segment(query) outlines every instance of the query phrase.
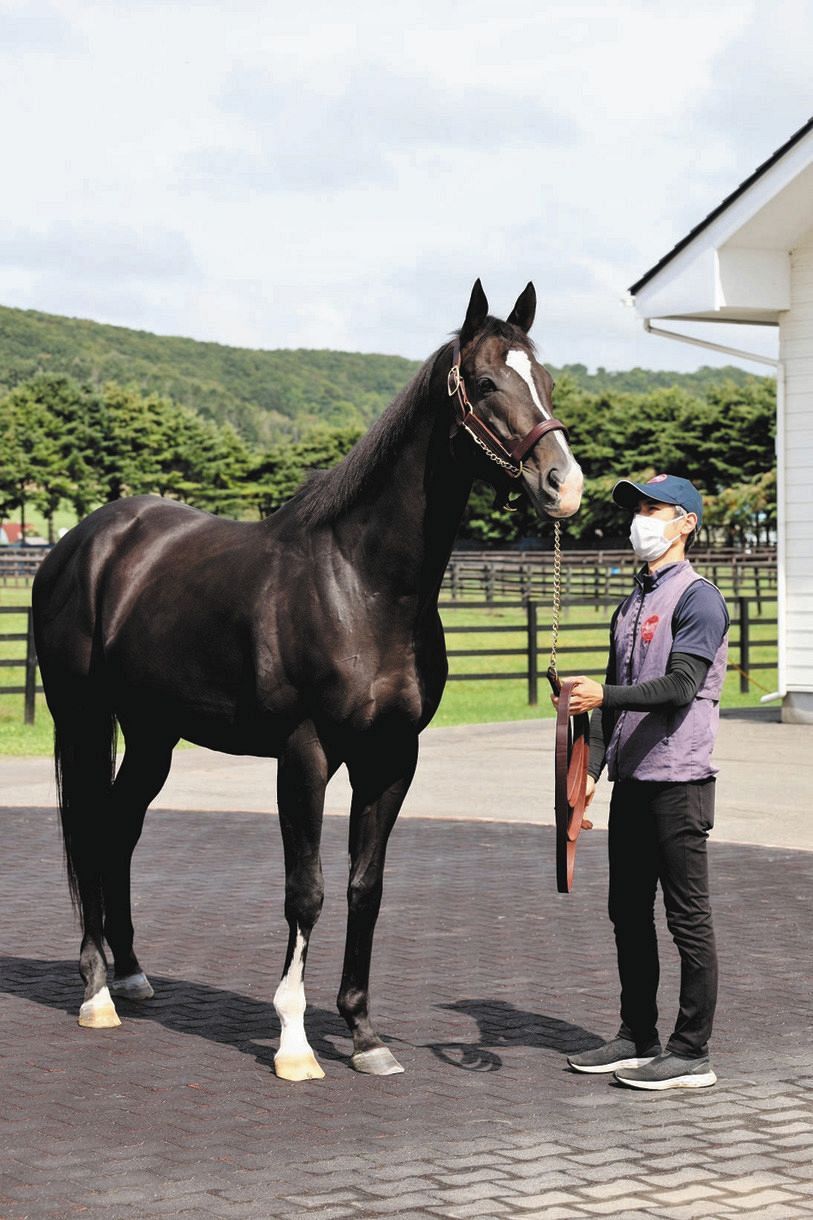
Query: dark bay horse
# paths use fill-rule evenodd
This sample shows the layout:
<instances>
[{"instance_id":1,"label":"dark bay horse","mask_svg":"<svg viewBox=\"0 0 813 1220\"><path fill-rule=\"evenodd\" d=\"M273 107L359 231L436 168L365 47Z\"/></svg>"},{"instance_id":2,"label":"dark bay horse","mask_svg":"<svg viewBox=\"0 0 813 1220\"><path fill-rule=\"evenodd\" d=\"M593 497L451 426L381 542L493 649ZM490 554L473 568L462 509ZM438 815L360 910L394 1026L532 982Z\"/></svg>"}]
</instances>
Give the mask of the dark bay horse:
<instances>
[{"instance_id":1,"label":"dark bay horse","mask_svg":"<svg viewBox=\"0 0 813 1220\"><path fill-rule=\"evenodd\" d=\"M130 864L147 808L167 779L174 747L181 738L220 751L278 758L278 801L286 871L285 914L290 932L282 977L274 998L282 1029L274 1067L279 1076L296 1081L324 1075L305 1036L304 971L309 939L323 902L320 838L326 783L346 763L352 785L347 940L338 1006L353 1035L355 1069L379 1075L402 1070L373 1029L369 1014L369 971L387 841L415 771L419 734L438 708L448 672L437 599L444 571L474 477L487 477L503 495L509 483L522 487L542 516L566 517L578 509L583 481L561 423L552 418L550 376L535 359L527 336L535 311L535 291L529 283L506 322L492 318L478 280L460 334L438 350L339 466L315 476L271 518L253 523L223 519L160 497L140 496L105 504L70 531L44 560L33 587L36 642L47 700L54 719L58 789L70 887L83 919L79 970L86 986L78 1023L95 1028L119 1025L113 996L146 999L153 993L134 953L130 903ZM115 774L116 724L126 738L123 761ZM112 951L115 972L109 977L104 940Z\"/></svg>"}]
</instances>

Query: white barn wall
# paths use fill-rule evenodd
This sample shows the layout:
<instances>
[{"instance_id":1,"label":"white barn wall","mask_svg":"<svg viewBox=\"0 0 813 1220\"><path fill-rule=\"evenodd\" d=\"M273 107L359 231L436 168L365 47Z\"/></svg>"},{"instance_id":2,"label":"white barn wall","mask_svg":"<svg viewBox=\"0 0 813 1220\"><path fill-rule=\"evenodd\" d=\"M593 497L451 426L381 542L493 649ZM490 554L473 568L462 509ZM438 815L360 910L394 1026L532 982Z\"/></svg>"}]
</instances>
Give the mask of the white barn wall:
<instances>
[{"instance_id":1,"label":"white barn wall","mask_svg":"<svg viewBox=\"0 0 813 1220\"><path fill-rule=\"evenodd\" d=\"M784 482L784 501L780 524L783 533L784 567L784 632L785 688L787 692L783 706L783 720L813 722L813 233L812 229L791 253L791 308L779 316L780 359L784 367L784 402L778 405L783 414Z\"/></svg>"}]
</instances>

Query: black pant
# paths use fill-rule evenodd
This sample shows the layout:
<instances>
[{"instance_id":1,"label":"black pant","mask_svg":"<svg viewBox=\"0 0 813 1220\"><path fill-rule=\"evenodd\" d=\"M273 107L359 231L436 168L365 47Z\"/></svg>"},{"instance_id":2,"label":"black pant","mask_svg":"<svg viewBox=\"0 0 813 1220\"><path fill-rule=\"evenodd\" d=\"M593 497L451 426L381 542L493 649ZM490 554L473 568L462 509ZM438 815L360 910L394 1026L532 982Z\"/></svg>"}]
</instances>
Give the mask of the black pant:
<instances>
[{"instance_id":1,"label":"black pant","mask_svg":"<svg viewBox=\"0 0 813 1220\"><path fill-rule=\"evenodd\" d=\"M666 1049L685 1057L704 1057L711 1032L717 993L717 960L709 897L706 840L714 819L715 780L679 783L619 781L613 785L609 825L609 912L615 931L621 987L621 1034L634 1040L641 1050L657 1038L659 964L653 905L658 881L662 888L668 926L681 958L680 1006L677 1022Z\"/></svg>"}]
</instances>

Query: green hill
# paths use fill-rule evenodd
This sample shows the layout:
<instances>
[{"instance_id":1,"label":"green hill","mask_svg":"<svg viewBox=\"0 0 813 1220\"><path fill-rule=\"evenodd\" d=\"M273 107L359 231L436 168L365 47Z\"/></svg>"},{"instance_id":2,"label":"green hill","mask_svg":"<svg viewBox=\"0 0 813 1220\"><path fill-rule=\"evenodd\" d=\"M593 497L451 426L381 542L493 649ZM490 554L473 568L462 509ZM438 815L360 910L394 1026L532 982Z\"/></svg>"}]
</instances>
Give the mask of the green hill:
<instances>
[{"instance_id":1,"label":"green hill","mask_svg":"<svg viewBox=\"0 0 813 1220\"><path fill-rule=\"evenodd\" d=\"M89 321L0 307L0 389L8 389L40 371L66 373L78 381L98 385L111 380L164 394L219 422L231 421L249 440L268 442L284 436L296 437L316 423L338 426L367 426L385 407L420 365L402 357L326 351L254 350L149 333Z\"/></svg>"},{"instance_id":2,"label":"green hill","mask_svg":"<svg viewBox=\"0 0 813 1220\"><path fill-rule=\"evenodd\" d=\"M0 307L0 392L41 371L59 372L95 386L111 380L162 393L218 422L231 421L248 440L266 443L288 437L297 439L315 424L367 427L419 366L419 362L395 356L315 350L254 350L151 333L33 311ZM704 369L688 374L643 370L590 372L579 364L551 371L558 377L563 373L582 388L600 393L612 390L641 392L661 386L679 385L698 393L728 377L741 385L752 377L738 368Z\"/></svg>"}]
</instances>

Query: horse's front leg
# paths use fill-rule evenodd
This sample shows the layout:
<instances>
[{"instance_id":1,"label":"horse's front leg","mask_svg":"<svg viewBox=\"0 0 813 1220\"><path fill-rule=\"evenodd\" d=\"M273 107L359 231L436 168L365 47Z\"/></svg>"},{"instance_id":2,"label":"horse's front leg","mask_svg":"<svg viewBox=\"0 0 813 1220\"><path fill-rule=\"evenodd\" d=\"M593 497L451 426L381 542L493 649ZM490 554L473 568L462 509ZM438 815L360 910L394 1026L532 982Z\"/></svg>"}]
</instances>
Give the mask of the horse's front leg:
<instances>
[{"instance_id":1,"label":"horse's front leg","mask_svg":"<svg viewBox=\"0 0 813 1220\"><path fill-rule=\"evenodd\" d=\"M353 793L349 836L350 870L348 893L348 927L342 981L337 1000L338 1009L350 1028L354 1044L352 1065L357 1071L387 1076L404 1070L377 1036L371 1024L369 1012L369 980L373 938L381 901L387 841L413 777L417 760L417 734L410 729L396 733L371 732L349 767Z\"/></svg>"},{"instance_id":2,"label":"horse's front leg","mask_svg":"<svg viewBox=\"0 0 813 1220\"><path fill-rule=\"evenodd\" d=\"M325 789L332 770L313 725L309 723L300 726L289 739L278 762L278 804L284 849L286 878L285 913L289 928L289 938L282 977L274 996L274 1005L281 1024L280 1044L274 1060L276 1076L293 1081L323 1078L324 1073L307 1039L304 1023L305 1007L304 973L310 936L321 910L324 892L320 853L320 845Z\"/></svg>"}]
</instances>

